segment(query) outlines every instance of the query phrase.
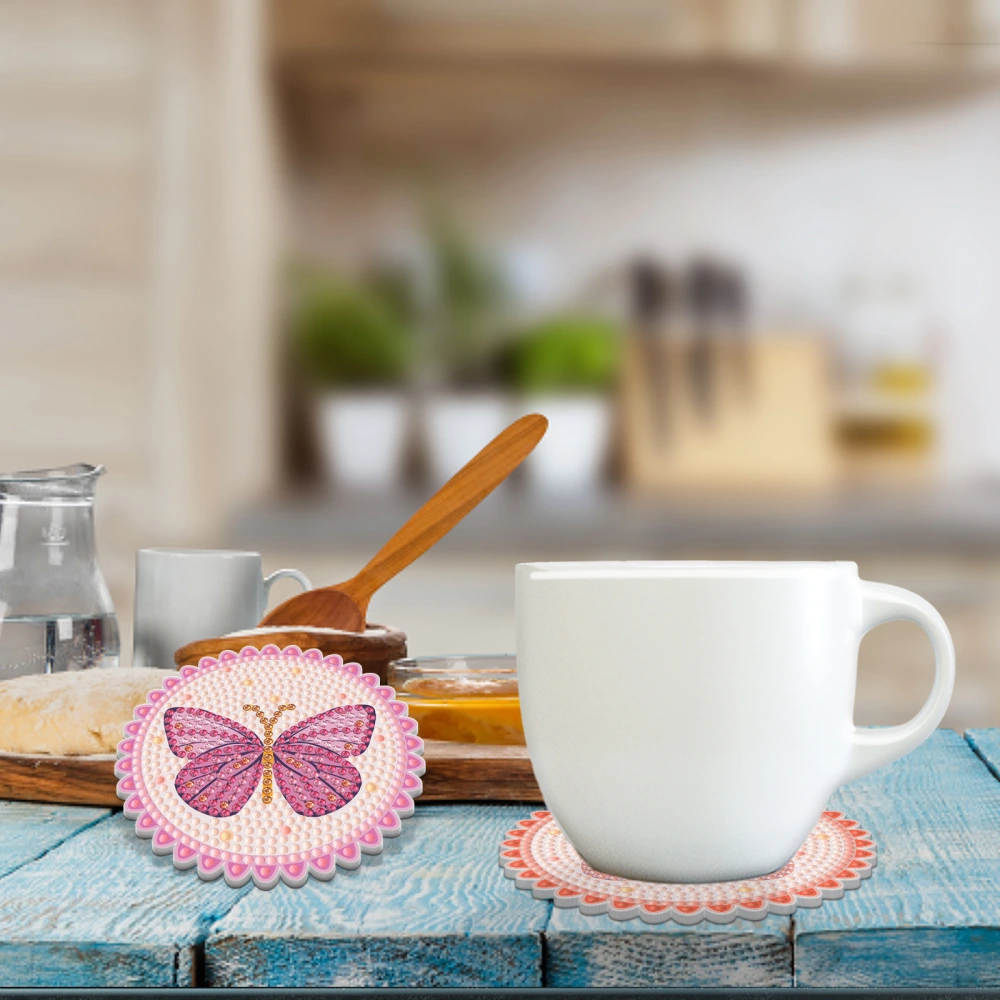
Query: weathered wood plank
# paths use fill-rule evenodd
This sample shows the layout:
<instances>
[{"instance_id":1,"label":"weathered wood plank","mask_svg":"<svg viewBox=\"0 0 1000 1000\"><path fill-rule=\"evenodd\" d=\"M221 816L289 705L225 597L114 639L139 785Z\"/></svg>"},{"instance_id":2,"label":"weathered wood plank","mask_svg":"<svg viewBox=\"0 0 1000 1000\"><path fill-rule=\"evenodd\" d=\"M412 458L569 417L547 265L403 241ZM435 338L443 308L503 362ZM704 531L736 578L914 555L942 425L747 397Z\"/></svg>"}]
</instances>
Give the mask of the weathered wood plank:
<instances>
[{"instance_id":1,"label":"weathered wood plank","mask_svg":"<svg viewBox=\"0 0 1000 1000\"><path fill-rule=\"evenodd\" d=\"M527 813L523 806L422 806L380 857L367 859L361 869L299 890L230 890L220 882L208 885L153 858L121 816L107 817L103 809L0 803L0 893L0 986L164 986L193 984L195 944L205 938L205 974L208 985L311 986L522 986L591 987L791 985L791 935L794 931L796 985L815 987L1000 985L1000 785L960 737L942 730L923 747L895 765L843 788L830 803L869 827L879 845L879 868L859 890L788 918L689 928L583 917L575 910L556 909L517 890L496 865L496 849L504 831ZM970 732L969 743L1000 773L1000 730ZM543 973L541 939L547 943Z\"/></svg>"},{"instance_id":2,"label":"weathered wood plank","mask_svg":"<svg viewBox=\"0 0 1000 1000\"><path fill-rule=\"evenodd\" d=\"M727 925L703 923L685 928L671 922L655 925L644 924L640 919L617 922L606 916L584 916L576 909L554 908L545 933L546 945L545 986L570 988L711 987L787 987L792 985L792 952L790 918L771 915L759 922L738 919Z\"/></svg>"},{"instance_id":3,"label":"weathered wood plank","mask_svg":"<svg viewBox=\"0 0 1000 1000\"><path fill-rule=\"evenodd\" d=\"M522 806L418 806L415 816L404 823L401 837L386 842L383 855L368 859L354 872L339 871L331 883L248 893L213 929L205 945L206 984L212 986L361 986L412 987L495 986L528 987L541 985L541 935L551 906L516 890L503 875L496 858L503 833L527 814Z\"/></svg>"},{"instance_id":4,"label":"weathered wood plank","mask_svg":"<svg viewBox=\"0 0 1000 1000\"><path fill-rule=\"evenodd\" d=\"M20 802L0 801L0 879L24 864L36 859L81 830L108 816L110 810L76 806L31 804Z\"/></svg>"},{"instance_id":5,"label":"weathered wood plank","mask_svg":"<svg viewBox=\"0 0 1000 1000\"><path fill-rule=\"evenodd\" d=\"M989 729L970 729L965 732L965 738L972 749L996 778L1000 780L1000 729L993 728Z\"/></svg>"},{"instance_id":6,"label":"weathered wood plank","mask_svg":"<svg viewBox=\"0 0 1000 1000\"><path fill-rule=\"evenodd\" d=\"M859 889L815 910L800 910L794 915L795 985L813 987L967 987L1000 986L1000 787L963 739L950 730L939 730L927 743L896 763L844 787L831 799L831 808L840 809L871 831L878 848L878 866L871 879Z\"/></svg>"},{"instance_id":7,"label":"weathered wood plank","mask_svg":"<svg viewBox=\"0 0 1000 1000\"><path fill-rule=\"evenodd\" d=\"M176 872L169 859L153 858L148 842L137 839L132 824L119 813L98 822L0 880L0 987L163 987L195 985L195 945L204 939L212 923L224 915L247 889L232 890L221 880L205 884L192 872ZM51 806L22 806L43 815Z\"/></svg>"}]
</instances>

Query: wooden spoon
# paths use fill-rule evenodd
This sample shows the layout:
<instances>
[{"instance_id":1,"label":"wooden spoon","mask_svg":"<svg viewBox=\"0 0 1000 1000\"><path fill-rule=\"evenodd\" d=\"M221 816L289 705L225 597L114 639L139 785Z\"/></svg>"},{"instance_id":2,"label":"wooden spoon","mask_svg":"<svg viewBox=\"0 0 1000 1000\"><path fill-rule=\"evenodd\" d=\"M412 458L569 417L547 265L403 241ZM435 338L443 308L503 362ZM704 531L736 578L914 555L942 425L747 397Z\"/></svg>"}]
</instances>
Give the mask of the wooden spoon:
<instances>
[{"instance_id":1,"label":"wooden spoon","mask_svg":"<svg viewBox=\"0 0 1000 1000\"><path fill-rule=\"evenodd\" d=\"M409 519L357 575L340 584L311 590L297 595L277 606L261 620L260 626L314 626L357 632L364 630L369 602L374 592L427 551L509 476L534 448L547 430L548 420L540 414L531 414L521 418L505 429L463 467Z\"/></svg>"}]
</instances>

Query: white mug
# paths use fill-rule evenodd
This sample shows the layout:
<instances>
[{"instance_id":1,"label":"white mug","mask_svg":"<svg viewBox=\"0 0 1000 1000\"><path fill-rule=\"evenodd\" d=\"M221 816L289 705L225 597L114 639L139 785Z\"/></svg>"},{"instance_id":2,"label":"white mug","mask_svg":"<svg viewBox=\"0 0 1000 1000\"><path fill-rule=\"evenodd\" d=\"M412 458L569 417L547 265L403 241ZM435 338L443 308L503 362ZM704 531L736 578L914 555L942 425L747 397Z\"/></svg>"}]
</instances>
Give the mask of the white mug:
<instances>
[{"instance_id":1,"label":"white mug","mask_svg":"<svg viewBox=\"0 0 1000 1000\"><path fill-rule=\"evenodd\" d=\"M270 587L278 578L293 577L307 590L312 588L309 579L297 569L281 569L264 578L260 553L249 551L150 548L137 551L133 654L133 665L174 669L174 651L193 640L219 636L256 626L266 610Z\"/></svg>"},{"instance_id":2,"label":"white mug","mask_svg":"<svg viewBox=\"0 0 1000 1000\"><path fill-rule=\"evenodd\" d=\"M927 601L903 588L860 580L852 562L584 562L520 564L516 570L518 680L527 747L546 805L588 865L607 874L660 882L723 881L761 876L781 868L804 842L834 789L911 751L931 735L948 706L954 679L954 648L943 618ZM862 635L877 624L902 619L917 622L931 638L936 660L935 681L926 703L909 723L882 728L854 727L853 716L858 649Z\"/></svg>"}]
</instances>

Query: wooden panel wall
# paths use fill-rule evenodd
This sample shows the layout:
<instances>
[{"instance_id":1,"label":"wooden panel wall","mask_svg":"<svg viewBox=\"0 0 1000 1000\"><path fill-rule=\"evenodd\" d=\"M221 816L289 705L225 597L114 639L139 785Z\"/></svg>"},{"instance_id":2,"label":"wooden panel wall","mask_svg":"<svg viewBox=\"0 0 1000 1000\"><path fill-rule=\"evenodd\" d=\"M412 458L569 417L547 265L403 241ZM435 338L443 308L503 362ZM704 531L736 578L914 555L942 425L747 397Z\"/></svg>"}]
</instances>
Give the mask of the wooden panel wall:
<instances>
[{"instance_id":1,"label":"wooden panel wall","mask_svg":"<svg viewBox=\"0 0 1000 1000\"><path fill-rule=\"evenodd\" d=\"M273 257L266 94L260 63L261 4L249 0L0 0L0 308L0 469L36 468L81 460L105 464L110 472L99 488L99 545L116 603L126 619L130 607L133 550L140 545L216 541L233 510L271 482L272 454L270 289Z\"/></svg>"}]
</instances>

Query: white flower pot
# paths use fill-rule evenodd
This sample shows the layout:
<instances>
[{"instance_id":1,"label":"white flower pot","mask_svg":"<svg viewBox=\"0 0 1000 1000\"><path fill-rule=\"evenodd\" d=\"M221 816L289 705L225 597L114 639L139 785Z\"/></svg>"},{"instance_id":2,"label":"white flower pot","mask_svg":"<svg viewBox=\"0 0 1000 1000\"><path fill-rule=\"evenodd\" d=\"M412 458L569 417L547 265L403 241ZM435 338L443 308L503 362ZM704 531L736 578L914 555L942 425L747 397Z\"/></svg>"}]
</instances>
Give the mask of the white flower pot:
<instances>
[{"instance_id":1,"label":"white flower pot","mask_svg":"<svg viewBox=\"0 0 1000 1000\"><path fill-rule=\"evenodd\" d=\"M442 395L428 400L424 407L424 425L430 478L435 485L441 485L504 429L511 420L510 402L505 396L493 393L473 394L455 394Z\"/></svg>"},{"instance_id":2,"label":"white flower pot","mask_svg":"<svg viewBox=\"0 0 1000 1000\"><path fill-rule=\"evenodd\" d=\"M519 410L524 413L539 412L548 418L549 426L545 435L525 462L529 487L543 493L595 492L599 489L612 434L612 403L607 397L592 395L553 395L525 397Z\"/></svg>"},{"instance_id":3,"label":"white flower pot","mask_svg":"<svg viewBox=\"0 0 1000 1000\"><path fill-rule=\"evenodd\" d=\"M323 397L318 402L318 417L320 445L327 478L334 486L348 491L369 493L391 491L399 486L407 434L409 405L406 396L393 392L349 392Z\"/></svg>"}]
</instances>

